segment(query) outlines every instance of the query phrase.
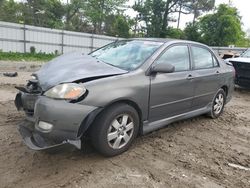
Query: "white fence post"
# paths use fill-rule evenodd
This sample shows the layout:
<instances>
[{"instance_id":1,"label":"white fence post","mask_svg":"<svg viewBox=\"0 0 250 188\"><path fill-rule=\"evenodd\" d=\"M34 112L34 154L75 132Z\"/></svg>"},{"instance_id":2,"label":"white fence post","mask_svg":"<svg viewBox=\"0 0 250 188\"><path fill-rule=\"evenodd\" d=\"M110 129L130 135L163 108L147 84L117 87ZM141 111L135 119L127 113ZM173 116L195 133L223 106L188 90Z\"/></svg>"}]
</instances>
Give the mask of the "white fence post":
<instances>
[{"instance_id":1,"label":"white fence post","mask_svg":"<svg viewBox=\"0 0 250 188\"><path fill-rule=\"evenodd\" d=\"M94 47L94 36L92 31L91 40L90 47L90 51L93 51Z\"/></svg>"},{"instance_id":2,"label":"white fence post","mask_svg":"<svg viewBox=\"0 0 250 188\"><path fill-rule=\"evenodd\" d=\"M62 30L61 36L62 34L61 43L61 54L65 53L64 52L64 30Z\"/></svg>"},{"instance_id":3,"label":"white fence post","mask_svg":"<svg viewBox=\"0 0 250 188\"><path fill-rule=\"evenodd\" d=\"M23 48L24 48L23 52L26 53L26 27L24 22L23 29Z\"/></svg>"}]
</instances>

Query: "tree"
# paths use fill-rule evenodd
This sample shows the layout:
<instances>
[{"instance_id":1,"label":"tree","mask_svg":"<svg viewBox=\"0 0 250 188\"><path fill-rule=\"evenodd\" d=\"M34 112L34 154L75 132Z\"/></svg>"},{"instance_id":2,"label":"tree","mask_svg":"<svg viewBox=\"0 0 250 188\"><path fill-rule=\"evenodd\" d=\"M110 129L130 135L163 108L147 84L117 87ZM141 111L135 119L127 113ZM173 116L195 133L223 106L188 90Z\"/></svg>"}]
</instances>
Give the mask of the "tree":
<instances>
[{"instance_id":1,"label":"tree","mask_svg":"<svg viewBox=\"0 0 250 188\"><path fill-rule=\"evenodd\" d=\"M179 0L165 0L167 1L161 0L148 0L144 1L138 0L132 8L138 12L139 12L140 18L140 20L144 21L146 25L147 32L146 36L159 37L165 37L166 35L168 25L168 21L172 18L170 14L177 11L178 4Z\"/></svg>"},{"instance_id":2,"label":"tree","mask_svg":"<svg viewBox=\"0 0 250 188\"><path fill-rule=\"evenodd\" d=\"M211 10L214 6L214 0L200 0L196 1L192 0L144 0L146 1L141 0L137 0L134 5L133 8L139 13L140 19L140 20L144 22L146 26L146 36L161 37L166 37L168 31L169 22L178 21L178 26L179 28L180 16L182 14L190 14L195 12L195 17L197 17L202 11L206 11ZM174 19L173 17L173 13L179 13L178 20Z\"/></svg>"},{"instance_id":3,"label":"tree","mask_svg":"<svg viewBox=\"0 0 250 188\"><path fill-rule=\"evenodd\" d=\"M86 3L86 5L85 14L88 20L92 23L93 27L94 33L103 33L103 29L105 24L104 22L109 15L119 12L119 7L125 3L127 1L125 0L87 0Z\"/></svg>"},{"instance_id":4,"label":"tree","mask_svg":"<svg viewBox=\"0 0 250 188\"><path fill-rule=\"evenodd\" d=\"M199 42L203 41L201 39L201 33L199 31L199 27L198 23L188 23L185 28L184 31L184 38L188 40Z\"/></svg>"},{"instance_id":5,"label":"tree","mask_svg":"<svg viewBox=\"0 0 250 188\"><path fill-rule=\"evenodd\" d=\"M215 0L181 0L178 2L179 6L178 15L178 19L177 28L179 28L180 18L181 14L193 14L193 24L194 24L196 20L203 12L207 12L213 9L215 5Z\"/></svg>"},{"instance_id":6,"label":"tree","mask_svg":"<svg viewBox=\"0 0 250 188\"><path fill-rule=\"evenodd\" d=\"M115 20L113 27L114 32L113 35L115 36L127 38L129 37L129 26L127 21L125 17L118 15L116 19Z\"/></svg>"},{"instance_id":7,"label":"tree","mask_svg":"<svg viewBox=\"0 0 250 188\"><path fill-rule=\"evenodd\" d=\"M185 38L184 32L180 29L171 27L169 27L167 28L166 37L168 38L183 39Z\"/></svg>"},{"instance_id":8,"label":"tree","mask_svg":"<svg viewBox=\"0 0 250 188\"><path fill-rule=\"evenodd\" d=\"M13 0L5 1L7 0L0 0L0 20L10 22L14 22L18 23L22 18L21 10L21 6Z\"/></svg>"},{"instance_id":9,"label":"tree","mask_svg":"<svg viewBox=\"0 0 250 188\"><path fill-rule=\"evenodd\" d=\"M129 33L130 28L129 21L125 16L121 15L117 14L119 15L109 15L105 21L105 23L104 32L109 35L114 36L120 37L127 38L130 36Z\"/></svg>"},{"instance_id":10,"label":"tree","mask_svg":"<svg viewBox=\"0 0 250 188\"><path fill-rule=\"evenodd\" d=\"M63 6L59 0L45 0L47 1L39 0L28 0L25 2L18 3L22 6L22 16L23 20L22 20L24 23L33 25L37 26L55 28L61 28L63 25L62 18L65 12Z\"/></svg>"},{"instance_id":11,"label":"tree","mask_svg":"<svg viewBox=\"0 0 250 188\"><path fill-rule=\"evenodd\" d=\"M179 8L177 12L178 12L177 28L178 29L179 29L181 14L191 14L192 12L192 7L193 9L192 4L193 3L192 0L180 0L178 3Z\"/></svg>"},{"instance_id":12,"label":"tree","mask_svg":"<svg viewBox=\"0 0 250 188\"><path fill-rule=\"evenodd\" d=\"M193 15L193 25L194 23L198 17L203 13L201 12L207 12L213 9L215 5L215 0L194 0L190 1L192 2L189 6L191 7L189 7L193 13L194 17Z\"/></svg>"},{"instance_id":13,"label":"tree","mask_svg":"<svg viewBox=\"0 0 250 188\"><path fill-rule=\"evenodd\" d=\"M65 10L65 16L66 20L65 22L65 26L64 28L68 30L82 31L81 24L85 25L87 24L86 22L88 21L84 20L85 15L83 13L87 7L87 5L86 1L78 0L71 0L69 4L68 2L65 6L64 4Z\"/></svg>"},{"instance_id":14,"label":"tree","mask_svg":"<svg viewBox=\"0 0 250 188\"><path fill-rule=\"evenodd\" d=\"M24 1L6 0L0 0L0 20L26 24L38 26L62 29L85 32L89 32L98 34L102 34L107 31L104 30L108 24L112 27L112 33L115 35L124 36L128 36L128 27L127 18L124 17L121 7L127 0L71 0L66 3L60 0L28 0ZM113 14L113 23L110 25L108 18L112 17Z\"/></svg>"},{"instance_id":15,"label":"tree","mask_svg":"<svg viewBox=\"0 0 250 188\"><path fill-rule=\"evenodd\" d=\"M244 40L244 32L242 31L241 24L241 18L238 13L236 8L235 7L231 7L225 4L221 4L218 8L216 12L213 14L209 14L204 16L200 19L199 24L200 33L202 37L202 41L207 44L211 46L227 46L233 44L238 44L239 42Z\"/></svg>"}]
</instances>

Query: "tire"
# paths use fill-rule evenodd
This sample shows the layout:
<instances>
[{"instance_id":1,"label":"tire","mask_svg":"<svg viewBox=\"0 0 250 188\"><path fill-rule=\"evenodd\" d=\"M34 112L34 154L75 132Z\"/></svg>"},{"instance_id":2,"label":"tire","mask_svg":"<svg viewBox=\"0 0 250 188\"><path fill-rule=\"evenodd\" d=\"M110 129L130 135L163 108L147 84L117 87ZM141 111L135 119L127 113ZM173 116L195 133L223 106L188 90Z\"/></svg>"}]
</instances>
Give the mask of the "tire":
<instances>
[{"instance_id":1,"label":"tire","mask_svg":"<svg viewBox=\"0 0 250 188\"><path fill-rule=\"evenodd\" d=\"M219 89L214 98L212 102L212 106L211 111L209 114L210 117L214 119L218 118L223 112L226 100L226 95L224 90L223 89Z\"/></svg>"},{"instance_id":2,"label":"tire","mask_svg":"<svg viewBox=\"0 0 250 188\"><path fill-rule=\"evenodd\" d=\"M97 118L93 124L91 129L90 134L91 141L95 149L101 154L108 157L118 155L126 151L130 146L138 133L139 127L139 117L137 112L134 108L127 104L120 103L109 107L102 112Z\"/></svg>"}]
</instances>

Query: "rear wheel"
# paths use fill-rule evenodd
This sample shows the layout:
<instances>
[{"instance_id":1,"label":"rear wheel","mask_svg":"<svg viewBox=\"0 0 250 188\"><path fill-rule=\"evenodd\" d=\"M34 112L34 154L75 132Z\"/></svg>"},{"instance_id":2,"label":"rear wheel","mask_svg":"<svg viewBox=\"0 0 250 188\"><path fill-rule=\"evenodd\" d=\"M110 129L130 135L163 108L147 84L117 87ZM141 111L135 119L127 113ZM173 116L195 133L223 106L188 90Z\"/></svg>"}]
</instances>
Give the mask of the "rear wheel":
<instances>
[{"instance_id":1,"label":"rear wheel","mask_svg":"<svg viewBox=\"0 0 250 188\"><path fill-rule=\"evenodd\" d=\"M215 96L213 100L212 106L211 110L210 115L212 118L218 118L222 113L223 112L226 100L226 95L224 90L222 89L220 89Z\"/></svg>"},{"instance_id":2,"label":"rear wheel","mask_svg":"<svg viewBox=\"0 0 250 188\"><path fill-rule=\"evenodd\" d=\"M134 139L137 135L139 128L139 117L137 111L132 107L126 104L115 104L107 109L97 117L96 121L95 121L91 130L91 140L93 145L97 151L106 156L112 156L120 154L127 150L131 144Z\"/></svg>"}]
</instances>

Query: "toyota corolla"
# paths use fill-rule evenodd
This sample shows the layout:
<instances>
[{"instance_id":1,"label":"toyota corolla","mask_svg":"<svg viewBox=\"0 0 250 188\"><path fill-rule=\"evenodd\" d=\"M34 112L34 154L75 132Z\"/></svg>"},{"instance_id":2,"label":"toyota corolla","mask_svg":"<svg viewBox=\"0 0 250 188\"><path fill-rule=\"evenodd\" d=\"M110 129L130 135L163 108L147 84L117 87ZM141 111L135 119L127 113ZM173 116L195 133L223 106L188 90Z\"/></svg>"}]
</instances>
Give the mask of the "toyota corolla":
<instances>
[{"instance_id":1,"label":"toyota corolla","mask_svg":"<svg viewBox=\"0 0 250 188\"><path fill-rule=\"evenodd\" d=\"M105 46L87 55L80 53L73 53L60 56L46 64L38 71L34 73L25 87L16 87L19 91L15 100L15 104L18 110L22 109L26 114L26 118L19 126L19 131L24 141L29 148L36 150L49 150L56 147L73 146L81 150L84 138L89 138L97 151L106 156L112 156L120 154L128 149L134 139L140 134L145 134L163 127L172 122L200 115L207 114L213 118L219 117L222 113L225 104L230 101L234 87L234 68L223 63L213 52L210 48L202 44L188 41L165 39L133 39L117 41Z\"/></svg>"}]
</instances>

